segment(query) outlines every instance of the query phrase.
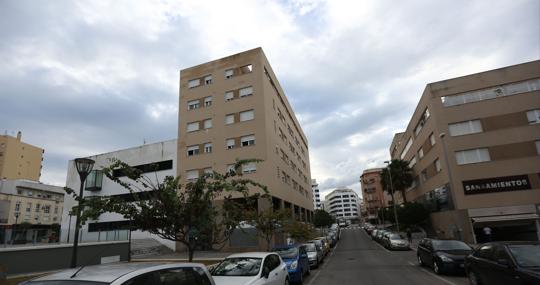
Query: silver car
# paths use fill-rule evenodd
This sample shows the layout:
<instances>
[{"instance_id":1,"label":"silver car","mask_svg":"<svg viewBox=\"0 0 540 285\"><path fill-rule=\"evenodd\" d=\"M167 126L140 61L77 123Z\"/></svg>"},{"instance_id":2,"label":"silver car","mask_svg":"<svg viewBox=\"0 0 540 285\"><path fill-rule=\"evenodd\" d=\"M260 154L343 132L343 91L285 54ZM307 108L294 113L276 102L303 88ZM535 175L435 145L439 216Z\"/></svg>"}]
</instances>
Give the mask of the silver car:
<instances>
[{"instance_id":1,"label":"silver car","mask_svg":"<svg viewBox=\"0 0 540 285\"><path fill-rule=\"evenodd\" d=\"M41 277L22 283L26 285L103 285L107 284L114 285L165 285L174 284L189 285L193 284L210 285L216 285L204 264L187 263L114 263L112 264L104 264L66 270Z\"/></svg>"}]
</instances>

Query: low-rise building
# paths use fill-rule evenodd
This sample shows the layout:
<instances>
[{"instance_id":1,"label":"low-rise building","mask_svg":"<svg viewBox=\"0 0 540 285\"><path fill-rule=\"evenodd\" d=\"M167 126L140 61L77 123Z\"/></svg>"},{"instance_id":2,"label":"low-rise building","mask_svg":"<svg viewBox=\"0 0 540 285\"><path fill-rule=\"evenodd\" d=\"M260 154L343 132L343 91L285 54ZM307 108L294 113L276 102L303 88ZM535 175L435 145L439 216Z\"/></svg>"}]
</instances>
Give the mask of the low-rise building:
<instances>
[{"instance_id":1,"label":"low-rise building","mask_svg":"<svg viewBox=\"0 0 540 285\"><path fill-rule=\"evenodd\" d=\"M432 212L430 218L433 229L440 237L461 239L473 243L489 240L539 240L540 228L538 221L540 204L540 75L540 60L428 84L405 131L395 136L390 148L391 158L407 160L415 176L413 184L406 192L406 200L423 203ZM491 228L491 237L484 235L484 228Z\"/></svg>"},{"instance_id":2,"label":"low-rise building","mask_svg":"<svg viewBox=\"0 0 540 285\"><path fill-rule=\"evenodd\" d=\"M62 222L62 215L65 190L61 187L50 185L28 180L8 180L2 179L0 182L0 243L52 242L57 241L58 233L53 233L57 229L53 226Z\"/></svg>"},{"instance_id":3,"label":"low-rise building","mask_svg":"<svg viewBox=\"0 0 540 285\"><path fill-rule=\"evenodd\" d=\"M127 189L103 175L101 169L110 165L110 159L117 159L144 171L146 176L153 182L163 181L166 176L176 176L176 157L177 140L174 139L111 152L87 157L94 160L95 164L92 171L85 182L84 191L84 196L114 196L118 198L129 199L133 196ZM104 213L97 220L92 220L81 226L80 239L84 242L90 242L110 240L126 240L128 236L127 226L129 222L119 214L113 213ZM63 214L62 233L61 238L62 242L71 242L74 236L75 222L75 214L71 209L78 204L72 196L66 196ZM69 161L66 187L73 189L78 193L80 186L80 179L73 160ZM146 239L151 238L174 250L176 243L161 238L148 232L134 231L130 237L134 239ZM118 177L123 177L122 172L118 170ZM146 192L153 189L140 189Z\"/></svg>"},{"instance_id":4,"label":"low-rise building","mask_svg":"<svg viewBox=\"0 0 540 285\"><path fill-rule=\"evenodd\" d=\"M357 220L360 218L359 199L358 194L351 189L336 189L331 192L325 196L325 201L327 201L328 209L324 209L327 211L337 219L352 220Z\"/></svg>"},{"instance_id":5,"label":"low-rise building","mask_svg":"<svg viewBox=\"0 0 540 285\"><path fill-rule=\"evenodd\" d=\"M365 218L367 222L374 223L379 223L378 212L382 207L386 207L387 203L381 182L381 176L382 168L365 169L360 178L361 187L364 201L366 209L366 214Z\"/></svg>"}]
</instances>

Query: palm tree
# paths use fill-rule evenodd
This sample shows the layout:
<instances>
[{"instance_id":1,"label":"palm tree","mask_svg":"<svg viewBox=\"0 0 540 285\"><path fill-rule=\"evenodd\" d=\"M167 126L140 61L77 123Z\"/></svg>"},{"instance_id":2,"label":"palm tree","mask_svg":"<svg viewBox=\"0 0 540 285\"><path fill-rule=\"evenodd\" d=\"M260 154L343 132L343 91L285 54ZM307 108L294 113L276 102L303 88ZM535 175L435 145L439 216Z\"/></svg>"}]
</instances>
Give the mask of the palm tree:
<instances>
[{"instance_id":1,"label":"palm tree","mask_svg":"<svg viewBox=\"0 0 540 285\"><path fill-rule=\"evenodd\" d=\"M401 192L403 199L404 204L407 202L405 194L405 190L411 186L413 181L412 169L408 166L409 164L407 161L398 159L393 159L387 167L382 169L382 178L381 182L384 190L390 194L394 203L394 194L390 186L390 176L391 178L391 185L393 186L393 190Z\"/></svg>"}]
</instances>

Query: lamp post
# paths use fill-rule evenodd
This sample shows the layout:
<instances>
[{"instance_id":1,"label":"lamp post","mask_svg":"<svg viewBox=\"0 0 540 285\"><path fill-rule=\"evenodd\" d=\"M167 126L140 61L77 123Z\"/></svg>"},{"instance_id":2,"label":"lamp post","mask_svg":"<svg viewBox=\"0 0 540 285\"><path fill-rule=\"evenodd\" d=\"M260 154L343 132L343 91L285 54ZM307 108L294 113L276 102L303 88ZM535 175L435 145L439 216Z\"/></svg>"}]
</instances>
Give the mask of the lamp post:
<instances>
[{"instance_id":1,"label":"lamp post","mask_svg":"<svg viewBox=\"0 0 540 285\"><path fill-rule=\"evenodd\" d=\"M71 264L71 268L75 268L77 265L77 253L79 237L80 221L79 221L82 209L83 199L84 182L91 171L95 162L94 160L86 158L76 158L75 161L75 165L80 178L80 184L79 203L77 207L76 218L75 223L74 242L72 254Z\"/></svg>"},{"instance_id":2,"label":"lamp post","mask_svg":"<svg viewBox=\"0 0 540 285\"><path fill-rule=\"evenodd\" d=\"M16 236L16 229L18 222L18 218L20 214L21 213L18 212L14 213L15 218L16 218L14 226L12 230L12 233L11 244L13 244L13 242Z\"/></svg>"},{"instance_id":3,"label":"lamp post","mask_svg":"<svg viewBox=\"0 0 540 285\"><path fill-rule=\"evenodd\" d=\"M400 230L396 207L395 194L394 192L392 179L391 172L390 161L385 161L383 162L388 165L387 166L389 176L390 184L390 188L392 193L393 205L393 210L396 224L397 232L399 233Z\"/></svg>"}]
</instances>

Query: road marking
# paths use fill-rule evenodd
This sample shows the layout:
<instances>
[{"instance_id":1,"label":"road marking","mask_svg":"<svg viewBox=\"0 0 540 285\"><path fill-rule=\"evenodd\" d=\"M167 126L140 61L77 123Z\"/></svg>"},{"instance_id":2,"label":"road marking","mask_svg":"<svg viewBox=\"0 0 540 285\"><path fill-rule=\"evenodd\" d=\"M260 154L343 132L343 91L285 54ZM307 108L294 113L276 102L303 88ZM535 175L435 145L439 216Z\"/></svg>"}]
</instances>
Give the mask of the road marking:
<instances>
[{"instance_id":1,"label":"road marking","mask_svg":"<svg viewBox=\"0 0 540 285\"><path fill-rule=\"evenodd\" d=\"M311 285L318 277L319 275L322 271L327 265L329 263L330 259L334 254L338 246L338 244L336 244L332 251L323 265L319 266L319 267L317 271L313 277L309 282L307 285Z\"/></svg>"},{"instance_id":2,"label":"road marking","mask_svg":"<svg viewBox=\"0 0 540 285\"><path fill-rule=\"evenodd\" d=\"M457 285L457 284L446 279L427 270L423 268L419 267L420 270L442 281L450 285ZM412 262L407 262L411 265L416 267L417 265Z\"/></svg>"}]
</instances>

